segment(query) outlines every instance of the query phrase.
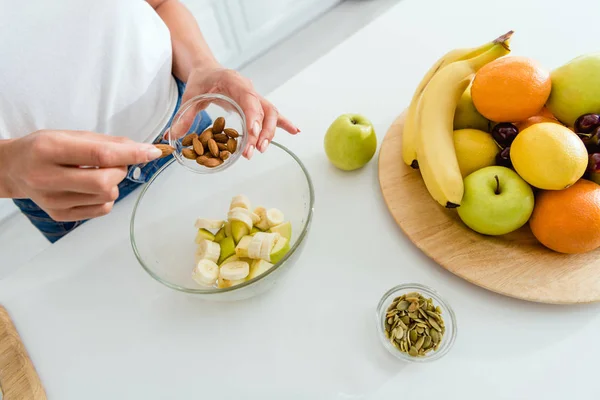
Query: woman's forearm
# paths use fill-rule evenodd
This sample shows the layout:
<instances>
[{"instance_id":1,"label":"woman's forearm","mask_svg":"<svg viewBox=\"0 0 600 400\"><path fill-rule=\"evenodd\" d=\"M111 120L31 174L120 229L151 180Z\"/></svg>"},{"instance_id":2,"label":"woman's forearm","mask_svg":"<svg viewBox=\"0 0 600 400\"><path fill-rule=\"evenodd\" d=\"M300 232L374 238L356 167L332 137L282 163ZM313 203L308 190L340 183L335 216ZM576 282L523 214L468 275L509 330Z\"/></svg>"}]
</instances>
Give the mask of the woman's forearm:
<instances>
[{"instance_id":1,"label":"woman's forearm","mask_svg":"<svg viewBox=\"0 0 600 400\"><path fill-rule=\"evenodd\" d=\"M170 30L173 52L173 72L176 77L185 82L187 82L188 77L193 68L200 67L207 68L218 67L219 63L214 56L203 36L199 27L194 17L185 6L177 0L148 0L165 23Z\"/></svg>"},{"instance_id":2,"label":"woman's forearm","mask_svg":"<svg viewBox=\"0 0 600 400\"><path fill-rule=\"evenodd\" d=\"M8 173L8 167L9 155L8 146L13 140L0 140L0 198L11 198L15 196L10 186L7 171Z\"/></svg>"}]
</instances>

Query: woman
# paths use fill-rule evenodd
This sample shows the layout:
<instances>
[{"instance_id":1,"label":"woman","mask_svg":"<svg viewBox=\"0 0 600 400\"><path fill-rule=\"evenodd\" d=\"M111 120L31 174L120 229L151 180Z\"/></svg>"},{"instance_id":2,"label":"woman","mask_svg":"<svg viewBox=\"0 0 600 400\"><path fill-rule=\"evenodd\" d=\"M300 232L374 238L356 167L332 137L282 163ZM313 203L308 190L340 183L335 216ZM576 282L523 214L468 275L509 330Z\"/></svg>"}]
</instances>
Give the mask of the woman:
<instances>
[{"instance_id":1,"label":"woman","mask_svg":"<svg viewBox=\"0 0 600 400\"><path fill-rule=\"evenodd\" d=\"M294 135L300 130L277 112L276 108L255 91L250 81L219 64L206 43L194 18L179 0L59 0L51 2L44 0L29 0L25 2L5 2L0 17L0 35L5 38L0 44L0 197L11 198L35 226L53 243L88 219L108 214L114 204L149 179L167 159L156 159L161 154L150 144L162 141L166 128L181 104L199 94L217 92L229 96L240 105L246 116L250 139L242 154L249 160L256 150L266 152L277 126ZM204 129L209 120L202 118L203 126L191 126L195 131Z\"/></svg>"}]
</instances>

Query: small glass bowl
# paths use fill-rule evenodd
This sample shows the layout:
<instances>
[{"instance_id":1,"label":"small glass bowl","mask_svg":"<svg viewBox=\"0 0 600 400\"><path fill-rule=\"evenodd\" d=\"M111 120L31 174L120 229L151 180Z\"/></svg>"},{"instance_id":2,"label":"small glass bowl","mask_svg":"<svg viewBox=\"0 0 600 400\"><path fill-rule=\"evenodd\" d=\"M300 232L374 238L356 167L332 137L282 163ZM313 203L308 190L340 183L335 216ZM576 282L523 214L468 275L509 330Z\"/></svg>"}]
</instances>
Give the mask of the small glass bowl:
<instances>
[{"instance_id":1,"label":"small glass bowl","mask_svg":"<svg viewBox=\"0 0 600 400\"><path fill-rule=\"evenodd\" d=\"M228 97L220 94L211 93L195 96L182 105L174 117L169 129L168 140L170 145L175 149L173 155L177 162L190 171L200 174L210 174L225 170L235 163L241 156L248 143L248 135L245 115L242 109L235 101ZM198 164L195 160L186 158L182 154L183 147L180 141L188 134L195 133L199 135L203 132L191 132L189 127L205 125L203 120L208 116L211 127L218 117L223 117L225 121L225 128L233 128L239 133L237 150L219 166L211 168Z\"/></svg>"},{"instance_id":2,"label":"small glass bowl","mask_svg":"<svg viewBox=\"0 0 600 400\"><path fill-rule=\"evenodd\" d=\"M457 333L457 327L455 313L447 302L434 290L421 284L409 283L394 287L384 294L378 304L376 312L376 319L378 334L385 348L393 355L400 359L410 362L427 362L439 359L449 352L455 341ZM419 293L425 297L433 299L433 304L441 308L446 330L441 343L437 351L432 351L424 356L414 357L402 352L391 344L385 333L385 325L387 309L393 302L393 300L397 297L411 292L415 292Z\"/></svg>"}]
</instances>

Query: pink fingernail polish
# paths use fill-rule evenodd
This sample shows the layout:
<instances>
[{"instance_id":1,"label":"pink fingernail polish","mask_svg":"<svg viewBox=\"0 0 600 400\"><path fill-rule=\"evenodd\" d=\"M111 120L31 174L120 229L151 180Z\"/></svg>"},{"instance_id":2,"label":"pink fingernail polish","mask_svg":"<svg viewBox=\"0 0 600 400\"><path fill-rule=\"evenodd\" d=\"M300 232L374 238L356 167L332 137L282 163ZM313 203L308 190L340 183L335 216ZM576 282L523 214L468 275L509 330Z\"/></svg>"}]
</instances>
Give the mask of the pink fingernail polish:
<instances>
[{"instance_id":1,"label":"pink fingernail polish","mask_svg":"<svg viewBox=\"0 0 600 400\"><path fill-rule=\"evenodd\" d=\"M267 148L269 144L269 143L268 139L266 139L261 142L260 148L259 150L264 153L264 150L265 152Z\"/></svg>"},{"instance_id":2,"label":"pink fingernail polish","mask_svg":"<svg viewBox=\"0 0 600 400\"><path fill-rule=\"evenodd\" d=\"M258 122L259 121L255 121L252 126L252 135L258 137L260 133L261 128Z\"/></svg>"},{"instance_id":3,"label":"pink fingernail polish","mask_svg":"<svg viewBox=\"0 0 600 400\"><path fill-rule=\"evenodd\" d=\"M247 153L247 158L250 159L252 158L254 151L254 147L255 149L254 145L251 145L249 148L248 152Z\"/></svg>"}]
</instances>

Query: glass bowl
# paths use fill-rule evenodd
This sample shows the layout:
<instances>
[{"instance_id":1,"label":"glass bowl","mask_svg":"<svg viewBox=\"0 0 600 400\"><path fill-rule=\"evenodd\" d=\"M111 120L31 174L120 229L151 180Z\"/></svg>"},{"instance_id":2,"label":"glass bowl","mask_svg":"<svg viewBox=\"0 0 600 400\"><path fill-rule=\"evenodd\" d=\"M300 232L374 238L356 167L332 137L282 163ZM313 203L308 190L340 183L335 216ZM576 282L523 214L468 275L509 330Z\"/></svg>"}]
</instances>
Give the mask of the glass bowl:
<instances>
[{"instance_id":1,"label":"glass bowl","mask_svg":"<svg viewBox=\"0 0 600 400\"><path fill-rule=\"evenodd\" d=\"M457 329L456 318L454 312L448 303L434 290L421 284L409 283L394 287L384 294L377 306L376 315L376 319L378 334L385 348L393 355L400 359L410 362L428 362L436 360L448 353L455 341L457 333ZM439 306L442 310L442 317L444 321L446 330L442 338L439 348L435 351L431 351L424 356L414 357L399 350L390 342L385 333L385 325L387 309L396 297L416 291L426 298L431 298L435 306Z\"/></svg>"},{"instance_id":2,"label":"glass bowl","mask_svg":"<svg viewBox=\"0 0 600 400\"><path fill-rule=\"evenodd\" d=\"M235 101L228 97L220 94L204 94L192 98L182 105L174 117L169 127L168 142L175 149L173 155L177 162L189 170L199 174L209 174L223 171L235 163L241 156L248 142L248 136L245 115L241 108ZM238 132L237 149L221 164L212 168L201 165L193 159L189 159L183 156L182 151L185 147L181 144L184 137L192 133L201 134L197 127L211 126L219 116L225 119L225 128L233 128Z\"/></svg>"},{"instance_id":3,"label":"glass bowl","mask_svg":"<svg viewBox=\"0 0 600 400\"><path fill-rule=\"evenodd\" d=\"M307 170L297 156L280 144L272 142L267 151L254 157L249 161L244 158L217 174L199 175L179 166L173 159L163 166L143 188L135 204L130 223L130 238L134 253L144 270L153 278L170 288L206 299L224 301L239 300L255 296L272 287L286 271L296 264L304 247L311 223L315 198L313 185ZM284 219L292 223L292 236L289 250L283 258L270 269L252 279L228 288L203 287L192 280L192 272L195 265L196 233L195 220L199 218L226 220L232 198L237 195L247 195L252 207L279 208L284 214Z\"/></svg>"}]
</instances>

